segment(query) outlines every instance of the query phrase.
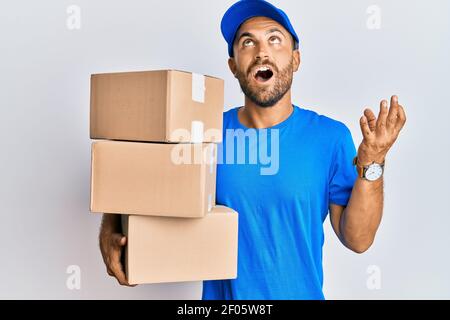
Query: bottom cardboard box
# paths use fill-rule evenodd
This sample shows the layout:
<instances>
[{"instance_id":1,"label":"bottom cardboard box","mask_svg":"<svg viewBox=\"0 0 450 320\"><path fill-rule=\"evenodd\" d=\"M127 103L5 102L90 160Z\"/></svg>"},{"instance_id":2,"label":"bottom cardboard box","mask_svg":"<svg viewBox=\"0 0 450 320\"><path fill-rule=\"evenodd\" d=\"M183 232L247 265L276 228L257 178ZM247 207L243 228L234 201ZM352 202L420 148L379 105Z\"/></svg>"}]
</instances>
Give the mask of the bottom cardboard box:
<instances>
[{"instance_id":1,"label":"bottom cardboard box","mask_svg":"<svg viewBox=\"0 0 450 320\"><path fill-rule=\"evenodd\" d=\"M238 213L230 208L218 205L202 218L185 218L127 215L122 215L122 226L123 232L127 237L127 244L125 252L125 267L127 278L130 284L192 281L226 279L233 279L237 277L238 223Z\"/></svg>"}]
</instances>

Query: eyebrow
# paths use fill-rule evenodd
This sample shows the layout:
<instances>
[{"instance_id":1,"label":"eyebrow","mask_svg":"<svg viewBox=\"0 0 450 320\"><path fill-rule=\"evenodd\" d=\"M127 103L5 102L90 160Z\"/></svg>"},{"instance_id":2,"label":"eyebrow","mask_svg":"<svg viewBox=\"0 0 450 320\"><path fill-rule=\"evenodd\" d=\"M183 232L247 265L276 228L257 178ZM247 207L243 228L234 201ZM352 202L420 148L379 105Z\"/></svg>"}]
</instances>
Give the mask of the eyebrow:
<instances>
[{"instance_id":1,"label":"eyebrow","mask_svg":"<svg viewBox=\"0 0 450 320\"><path fill-rule=\"evenodd\" d=\"M239 42L241 38L245 37L246 36L251 37L255 37L255 35L249 32L243 32L239 37L237 40L237 42ZM275 27L270 29L265 33L266 35L274 32L278 32L282 34L284 36L283 32L278 28Z\"/></svg>"}]
</instances>

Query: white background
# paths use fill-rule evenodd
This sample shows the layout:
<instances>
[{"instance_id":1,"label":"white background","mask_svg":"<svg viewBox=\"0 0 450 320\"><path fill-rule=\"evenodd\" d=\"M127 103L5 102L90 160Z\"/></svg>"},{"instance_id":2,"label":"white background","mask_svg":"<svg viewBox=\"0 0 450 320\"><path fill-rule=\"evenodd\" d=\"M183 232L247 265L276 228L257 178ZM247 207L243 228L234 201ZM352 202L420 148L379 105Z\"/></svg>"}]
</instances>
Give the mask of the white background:
<instances>
[{"instance_id":1,"label":"white background","mask_svg":"<svg viewBox=\"0 0 450 320\"><path fill-rule=\"evenodd\" d=\"M0 14L0 95L1 172L0 298L115 299L200 299L202 282L144 285L133 288L121 287L106 274L97 241L100 216L89 213L90 140L89 135L89 78L91 73L174 68L225 78L225 110L243 104L243 96L236 80L228 70L226 45L220 34L220 18L233 1L192 0L188 1L86 1L10 1L2 3ZM286 1L272 1L288 14L301 40L302 66L294 76L293 103L341 121L351 129L356 147L362 142L358 119L367 105L378 113L380 100L397 93L409 119L398 140L388 154L385 175L385 202L384 217L375 242L368 252L358 256L344 248L332 232L329 221L325 223L326 237L324 251L325 294L328 299L380 299L450 298L450 234L449 185L450 133L449 76L450 2L445 0L423 1L400 0L394 1ZM70 265L78 265L81 271L81 289L71 291L66 284L69 275L65 272ZM371 4L381 8L381 29L371 29L366 26L370 15L366 11ZM69 5L77 5L81 11L81 29L70 29L67 25ZM371 264L380 270L381 287L372 291L367 285Z\"/></svg>"}]
</instances>

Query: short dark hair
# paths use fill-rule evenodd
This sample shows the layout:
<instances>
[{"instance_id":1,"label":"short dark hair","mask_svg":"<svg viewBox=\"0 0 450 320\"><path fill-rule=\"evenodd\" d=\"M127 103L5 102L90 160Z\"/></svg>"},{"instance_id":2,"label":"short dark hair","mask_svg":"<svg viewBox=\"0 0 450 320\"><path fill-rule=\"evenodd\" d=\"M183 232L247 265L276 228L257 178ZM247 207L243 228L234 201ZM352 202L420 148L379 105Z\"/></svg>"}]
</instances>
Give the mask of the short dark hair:
<instances>
[{"instance_id":1,"label":"short dark hair","mask_svg":"<svg viewBox=\"0 0 450 320\"><path fill-rule=\"evenodd\" d=\"M296 50L300 49L299 48L299 44L294 38L291 33L291 37L293 42L293 51Z\"/></svg>"}]
</instances>

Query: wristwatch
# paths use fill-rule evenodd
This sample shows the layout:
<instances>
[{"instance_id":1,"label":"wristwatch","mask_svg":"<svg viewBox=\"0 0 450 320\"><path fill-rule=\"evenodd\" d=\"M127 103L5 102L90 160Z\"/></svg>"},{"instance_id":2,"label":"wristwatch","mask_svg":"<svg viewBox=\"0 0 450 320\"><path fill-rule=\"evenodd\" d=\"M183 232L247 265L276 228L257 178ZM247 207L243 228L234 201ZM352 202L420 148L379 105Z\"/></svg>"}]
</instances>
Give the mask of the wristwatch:
<instances>
[{"instance_id":1,"label":"wristwatch","mask_svg":"<svg viewBox=\"0 0 450 320\"><path fill-rule=\"evenodd\" d=\"M355 165L358 176L369 181L374 181L378 179L383 175L384 171L384 168L385 162L384 160L381 164L374 161L370 164L369 165L361 166L358 163L358 158L356 155L353 160L353 165Z\"/></svg>"}]
</instances>

